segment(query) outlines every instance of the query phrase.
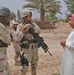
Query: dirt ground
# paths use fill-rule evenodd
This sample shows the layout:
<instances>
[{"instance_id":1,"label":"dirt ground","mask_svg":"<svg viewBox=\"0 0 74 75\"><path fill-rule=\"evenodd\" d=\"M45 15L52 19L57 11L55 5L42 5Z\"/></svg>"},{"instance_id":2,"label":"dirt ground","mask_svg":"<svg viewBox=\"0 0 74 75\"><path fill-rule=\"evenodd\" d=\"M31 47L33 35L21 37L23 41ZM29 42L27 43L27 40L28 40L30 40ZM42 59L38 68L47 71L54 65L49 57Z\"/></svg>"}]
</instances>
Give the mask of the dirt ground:
<instances>
[{"instance_id":1,"label":"dirt ground","mask_svg":"<svg viewBox=\"0 0 74 75\"><path fill-rule=\"evenodd\" d=\"M49 50L52 54L52 55L51 57L49 53L45 53L42 49L43 48L39 48L39 52L38 50L39 56L39 60L37 70L37 75L53 75L59 73L60 73L61 61L62 57L63 49L60 45L60 41L63 40L65 40L72 29L71 30L71 26L70 28L68 24L58 23L57 25L56 23L56 28L54 29L43 29L41 35L44 39L46 44L48 45L49 49ZM19 66L14 66L14 55L15 55L13 46L11 46L13 45L9 46L7 53L8 53L8 60L10 67L10 68L12 75L19 75L19 71L21 67ZM27 73L27 75L31 75L30 71L30 67Z\"/></svg>"}]
</instances>

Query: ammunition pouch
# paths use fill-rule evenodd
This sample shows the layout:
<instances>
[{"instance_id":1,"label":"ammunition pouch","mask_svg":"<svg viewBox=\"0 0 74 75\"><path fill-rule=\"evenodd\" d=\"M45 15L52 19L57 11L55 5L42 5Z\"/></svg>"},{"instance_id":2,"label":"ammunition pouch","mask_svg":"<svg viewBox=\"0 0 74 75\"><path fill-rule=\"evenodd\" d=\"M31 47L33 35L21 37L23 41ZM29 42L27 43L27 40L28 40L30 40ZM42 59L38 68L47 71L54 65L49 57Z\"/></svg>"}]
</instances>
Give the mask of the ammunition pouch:
<instances>
[{"instance_id":1,"label":"ammunition pouch","mask_svg":"<svg viewBox=\"0 0 74 75\"><path fill-rule=\"evenodd\" d=\"M27 37L23 37L20 42L19 45L22 47L20 48L24 48L28 49L30 47L30 43L28 38Z\"/></svg>"},{"instance_id":2,"label":"ammunition pouch","mask_svg":"<svg viewBox=\"0 0 74 75\"><path fill-rule=\"evenodd\" d=\"M8 47L8 45L1 40L0 41L0 47Z\"/></svg>"},{"instance_id":3,"label":"ammunition pouch","mask_svg":"<svg viewBox=\"0 0 74 75\"><path fill-rule=\"evenodd\" d=\"M28 42L26 41L23 42L19 44L21 47L22 48L26 48L27 50L30 46Z\"/></svg>"}]
</instances>

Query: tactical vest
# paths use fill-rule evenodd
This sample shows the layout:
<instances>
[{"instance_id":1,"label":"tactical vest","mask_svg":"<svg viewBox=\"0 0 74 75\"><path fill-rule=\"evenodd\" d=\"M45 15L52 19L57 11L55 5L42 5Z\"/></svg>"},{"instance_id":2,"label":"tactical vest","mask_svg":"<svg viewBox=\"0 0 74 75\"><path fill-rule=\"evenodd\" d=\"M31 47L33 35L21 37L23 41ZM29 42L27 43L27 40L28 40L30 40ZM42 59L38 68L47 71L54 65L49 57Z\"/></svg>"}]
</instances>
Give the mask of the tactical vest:
<instances>
[{"instance_id":1,"label":"tactical vest","mask_svg":"<svg viewBox=\"0 0 74 75\"><path fill-rule=\"evenodd\" d=\"M29 48L31 43L33 43L33 39L34 39L32 35L28 33L21 39L20 44L20 46L23 48Z\"/></svg>"}]
</instances>

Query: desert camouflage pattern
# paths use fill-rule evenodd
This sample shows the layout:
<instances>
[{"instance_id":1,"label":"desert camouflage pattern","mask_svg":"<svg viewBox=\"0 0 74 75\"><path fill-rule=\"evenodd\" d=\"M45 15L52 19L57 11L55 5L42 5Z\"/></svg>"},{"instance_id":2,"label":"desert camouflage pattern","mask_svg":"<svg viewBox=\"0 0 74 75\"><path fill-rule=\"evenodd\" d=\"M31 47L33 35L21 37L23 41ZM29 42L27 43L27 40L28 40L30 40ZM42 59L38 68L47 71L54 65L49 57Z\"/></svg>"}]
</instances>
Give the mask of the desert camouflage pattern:
<instances>
[{"instance_id":1,"label":"desert camouflage pattern","mask_svg":"<svg viewBox=\"0 0 74 75\"><path fill-rule=\"evenodd\" d=\"M7 60L7 48L5 47L0 47L0 75L11 75L9 67ZM3 42L8 44L9 45L10 45L11 39L10 38L10 34L9 33L5 27L1 22L0 25L0 40L4 41Z\"/></svg>"},{"instance_id":2,"label":"desert camouflage pattern","mask_svg":"<svg viewBox=\"0 0 74 75\"><path fill-rule=\"evenodd\" d=\"M38 51L37 47L35 47L34 43L31 43L29 48L27 49L23 48L22 50L24 53L24 55L28 62L30 62L31 66L31 71L32 75L36 75L36 71L38 59L39 59L38 55ZM20 33L18 34L16 40L19 42L22 38L24 35L30 39L34 40L32 39L34 39L32 35L28 33L25 34L27 35L23 34L20 30L21 30L21 28L25 25L22 24L18 25L17 29L17 33ZM20 75L26 75L26 73L28 69L29 66L25 65L23 66L25 67L22 67ZM34 23L33 23L35 28L35 32L38 33L40 33L40 28ZM20 31L21 32L19 32L19 31Z\"/></svg>"},{"instance_id":3,"label":"desert camouflage pattern","mask_svg":"<svg viewBox=\"0 0 74 75\"><path fill-rule=\"evenodd\" d=\"M20 66L19 60L21 47L20 47L18 42L15 41L15 36L16 38L17 33L14 29L13 31L12 29L11 34L13 38L12 44L13 44L15 54L14 58L15 62L14 65L16 66Z\"/></svg>"}]
</instances>

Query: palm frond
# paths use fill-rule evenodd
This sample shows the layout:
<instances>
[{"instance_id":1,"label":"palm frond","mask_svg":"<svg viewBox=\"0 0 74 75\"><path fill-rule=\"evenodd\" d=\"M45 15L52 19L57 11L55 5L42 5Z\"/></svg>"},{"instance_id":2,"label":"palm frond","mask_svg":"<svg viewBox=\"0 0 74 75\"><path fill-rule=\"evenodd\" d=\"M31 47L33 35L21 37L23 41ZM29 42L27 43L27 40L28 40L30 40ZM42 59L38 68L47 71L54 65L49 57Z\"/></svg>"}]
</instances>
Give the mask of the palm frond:
<instances>
[{"instance_id":1,"label":"palm frond","mask_svg":"<svg viewBox=\"0 0 74 75\"><path fill-rule=\"evenodd\" d=\"M60 10L61 6L60 5L60 1L50 0L24 0L30 2L30 3L23 5L23 8L34 8L39 10L40 11L40 15L42 18L42 21L44 17L42 16L45 16L45 13L52 11L50 12L54 12L55 15L57 12L61 13Z\"/></svg>"},{"instance_id":2,"label":"palm frond","mask_svg":"<svg viewBox=\"0 0 74 75\"><path fill-rule=\"evenodd\" d=\"M23 5L22 9L23 7L23 9L26 8L33 8L38 9L38 8L35 4L29 3L31 4L27 4Z\"/></svg>"}]
</instances>

